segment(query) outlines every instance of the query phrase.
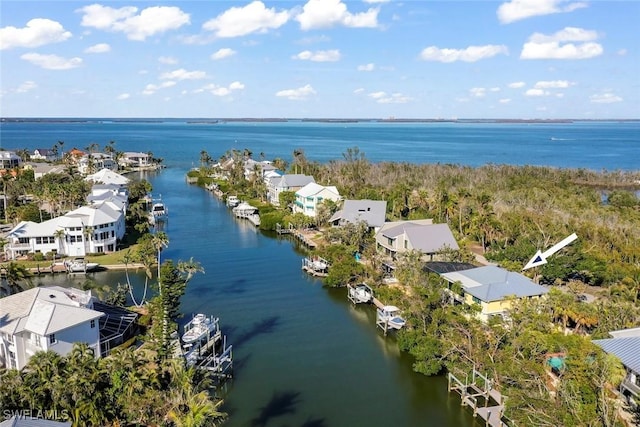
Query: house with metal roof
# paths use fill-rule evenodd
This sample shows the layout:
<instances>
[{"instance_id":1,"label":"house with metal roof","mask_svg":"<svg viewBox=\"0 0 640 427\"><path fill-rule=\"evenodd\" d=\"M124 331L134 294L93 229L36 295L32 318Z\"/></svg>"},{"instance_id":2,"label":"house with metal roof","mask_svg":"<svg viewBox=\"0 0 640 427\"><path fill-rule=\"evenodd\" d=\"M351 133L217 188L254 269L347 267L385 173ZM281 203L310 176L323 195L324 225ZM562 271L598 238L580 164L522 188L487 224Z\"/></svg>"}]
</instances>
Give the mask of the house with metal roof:
<instances>
[{"instance_id":1,"label":"house with metal roof","mask_svg":"<svg viewBox=\"0 0 640 427\"><path fill-rule=\"evenodd\" d=\"M36 352L51 350L63 356L69 353L76 342L85 342L93 350L96 357L100 357L100 344L99 319L105 314L92 308L94 300L90 292L72 288L50 287L38 287L12 295L0 299L0 361L0 366L17 369L22 369Z\"/></svg>"},{"instance_id":2,"label":"house with metal roof","mask_svg":"<svg viewBox=\"0 0 640 427\"><path fill-rule=\"evenodd\" d=\"M279 194L285 191L296 191L308 184L315 181L314 177L301 174L286 174L279 177L274 177L269 180L267 184L268 193L267 198L272 205L279 206Z\"/></svg>"},{"instance_id":3,"label":"house with metal roof","mask_svg":"<svg viewBox=\"0 0 640 427\"><path fill-rule=\"evenodd\" d=\"M331 200L334 202L338 202L341 198L339 192L335 186L325 186L312 182L311 182L295 192L295 199L293 207L293 211L294 213L298 212L310 217L315 217L316 215L318 205L325 200Z\"/></svg>"},{"instance_id":4,"label":"house with metal roof","mask_svg":"<svg viewBox=\"0 0 640 427\"><path fill-rule=\"evenodd\" d=\"M91 181L95 183L108 184L113 184L121 186L125 186L129 184L130 180L122 175L107 168L103 168L97 172L86 176L84 181Z\"/></svg>"},{"instance_id":5,"label":"house with metal roof","mask_svg":"<svg viewBox=\"0 0 640 427\"><path fill-rule=\"evenodd\" d=\"M611 338L596 340L592 341L607 353L614 355L619 358L626 370L626 375L620 386L622 394L628 397L632 396L639 400L640 397L640 327L609 332Z\"/></svg>"},{"instance_id":6,"label":"house with metal roof","mask_svg":"<svg viewBox=\"0 0 640 427\"><path fill-rule=\"evenodd\" d=\"M57 152L52 149L42 148L36 148L30 156L31 160L37 160L52 161L56 160L57 156Z\"/></svg>"},{"instance_id":7,"label":"house with metal roof","mask_svg":"<svg viewBox=\"0 0 640 427\"><path fill-rule=\"evenodd\" d=\"M436 254L448 249L458 250L459 246L450 229L448 224L433 224L431 219L407 221L398 221L385 223L375 235L376 245L378 250L394 258L399 254L410 251L418 251L427 256L432 260Z\"/></svg>"},{"instance_id":8,"label":"house with metal roof","mask_svg":"<svg viewBox=\"0 0 640 427\"><path fill-rule=\"evenodd\" d=\"M455 271L451 271L440 274L448 283L453 298L457 301L471 306L477 304L480 308L479 318L486 321L490 316L503 315L518 300L543 297L548 291L545 287L538 285L522 274L504 269L493 265ZM458 284L460 289L455 289L454 284Z\"/></svg>"},{"instance_id":9,"label":"house with metal roof","mask_svg":"<svg viewBox=\"0 0 640 427\"><path fill-rule=\"evenodd\" d=\"M362 200L344 200L342 208L333 215L328 222L335 226L341 226L347 223L355 224L364 221L370 229L377 231L385 224L386 216L386 211L387 201L364 199Z\"/></svg>"}]
</instances>

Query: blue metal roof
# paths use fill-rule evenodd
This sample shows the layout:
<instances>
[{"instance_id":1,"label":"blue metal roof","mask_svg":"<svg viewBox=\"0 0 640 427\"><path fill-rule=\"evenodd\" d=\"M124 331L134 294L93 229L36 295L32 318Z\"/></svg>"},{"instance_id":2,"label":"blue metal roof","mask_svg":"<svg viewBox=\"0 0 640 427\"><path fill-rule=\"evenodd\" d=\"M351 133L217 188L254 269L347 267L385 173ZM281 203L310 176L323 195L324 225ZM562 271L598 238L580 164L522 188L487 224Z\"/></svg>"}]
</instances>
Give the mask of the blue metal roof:
<instances>
[{"instance_id":1,"label":"blue metal roof","mask_svg":"<svg viewBox=\"0 0 640 427\"><path fill-rule=\"evenodd\" d=\"M596 340L592 341L599 346L607 353L612 354L618 357L626 367L637 373L640 373L640 336L635 336L633 337L615 338Z\"/></svg>"}]
</instances>

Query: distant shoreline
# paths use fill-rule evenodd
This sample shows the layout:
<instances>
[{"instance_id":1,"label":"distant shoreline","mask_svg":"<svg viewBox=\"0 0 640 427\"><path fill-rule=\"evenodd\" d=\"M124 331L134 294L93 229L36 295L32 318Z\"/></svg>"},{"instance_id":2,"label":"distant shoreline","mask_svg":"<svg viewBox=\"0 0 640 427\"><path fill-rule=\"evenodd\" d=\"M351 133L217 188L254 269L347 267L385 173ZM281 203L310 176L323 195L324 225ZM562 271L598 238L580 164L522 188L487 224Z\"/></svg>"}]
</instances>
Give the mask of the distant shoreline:
<instances>
[{"instance_id":1,"label":"distant shoreline","mask_svg":"<svg viewBox=\"0 0 640 427\"><path fill-rule=\"evenodd\" d=\"M640 122L640 118L636 119L570 119L507 119L503 118L487 119L439 119L393 118L379 119L371 118L41 118L19 117L5 117L0 119L0 123L130 123L152 123L185 122L189 124L201 124L248 123L280 123L297 122L334 123L338 124L349 123L461 123L465 124L472 123L479 123L518 124L522 123L545 124L571 123L578 122Z\"/></svg>"}]
</instances>

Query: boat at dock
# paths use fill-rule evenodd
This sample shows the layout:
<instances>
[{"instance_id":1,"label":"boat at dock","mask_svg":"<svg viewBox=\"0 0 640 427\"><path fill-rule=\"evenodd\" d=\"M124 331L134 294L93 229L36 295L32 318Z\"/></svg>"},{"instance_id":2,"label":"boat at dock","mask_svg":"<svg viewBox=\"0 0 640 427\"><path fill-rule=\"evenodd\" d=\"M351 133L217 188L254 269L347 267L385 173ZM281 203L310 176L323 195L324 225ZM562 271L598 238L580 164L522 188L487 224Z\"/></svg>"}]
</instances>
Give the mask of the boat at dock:
<instances>
[{"instance_id":1,"label":"boat at dock","mask_svg":"<svg viewBox=\"0 0 640 427\"><path fill-rule=\"evenodd\" d=\"M84 258L74 258L76 259L64 261L64 265L69 273L83 273L90 272L95 270L99 267L98 263L87 262Z\"/></svg>"},{"instance_id":2,"label":"boat at dock","mask_svg":"<svg viewBox=\"0 0 640 427\"><path fill-rule=\"evenodd\" d=\"M385 305L377 309L377 318L376 322L378 326L382 327L385 331L389 329L398 330L405 326L406 320L400 316L400 311L398 307L390 305Z\"/></svg>"},{"instance_id":3,"label":"boat at dock","mask_svg":"<svg viewBox=\"0 0 640 427\"><path fill-rule=\"evenodd\" d=\"M151 212L151 214L152 218L156 221L166 220L168 216L168 211L166 206L161 202L157 202L152 205Z\"/></svg>"},{"instance_id":4,"label":"boat at dock","mask_svg":"<svg viewBox=\"0 0 640 427\"><path fill-rule=\"evenodd\" d=\"M197 314L185 325L183 334L181 338L182 340L183 346L191 346L216 335L217 334L221 334L219 326L219 318L209 317L204 314L200 313Z\"/></svg>"},{"instance_id":5,"label":"boat at dock","mask_svg":"<svg viewBox=\"0 0 640 427\"><path fill-rule=\"evenodd\" d=\"M371 303L374 297L373 294L373 290L365 283L361 283L354 286L352 285L347 285L348 289L348 298L351 302L355 304L364 303Z\"/></svg>"},{"instance_id":6,"label":"boat at dock","mask_svg":"<svg viewBox=\"0 0 640 427\"><path fill-rule=\"evenodd\" d=\"M313 276L322 277L327 277L329 265L328 261L320 257L315 256L313 257L305 257L302 261L302 269L309 274Z\"/></svg>"},{"instance_id":7,"label":"boat at dock","mask_svg":"<svg viewBox=\"0 0 640 427\"><path fill-rule=\"evenodd\" d=\"M260 226L260 219L259 212L258 208L253 206L248 203L243 201L236 206L232 208L232 210L236 218L242 218L247 219L256 226Z\"/></svg>"},{"instance_id":8,"label":"boat at dock","mask_svg":"<svg viewBox=\"0 0 640 427\"><path fill-rule=\"evenodd\" d=\"M227 195L226 203L228 207L233 208L234 208L240 204L240 201L238 197L234 195L229 195L228 197Z\"/></svg>"}]
</instances>

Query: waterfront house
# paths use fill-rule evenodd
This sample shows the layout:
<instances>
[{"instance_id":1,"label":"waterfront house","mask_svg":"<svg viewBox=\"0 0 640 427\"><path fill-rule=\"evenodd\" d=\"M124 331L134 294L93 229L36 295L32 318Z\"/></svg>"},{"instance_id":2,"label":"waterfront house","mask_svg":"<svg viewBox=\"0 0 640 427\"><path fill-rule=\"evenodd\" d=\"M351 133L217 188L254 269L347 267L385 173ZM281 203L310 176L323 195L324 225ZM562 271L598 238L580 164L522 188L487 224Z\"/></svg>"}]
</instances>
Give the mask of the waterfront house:
<instances>
[{"instance_id":1,"label":"waterfront house","mask_svg":"<svg viewBox=\"0 0 640 427\"><path fill-rule=\"evenodd\" d=\"M279 177L275 177L270 179L267 185L268 193L268 200L272 205L279 206L279 194L285 191L296 191L308 184L315 181L314 177L301 174L286 174Z\"/></svg>"},{"instance_id":2,"label":"waterfront house","mask_svg":"<svg viewBox=\"0 0 640 427\"><path fill-rule=\"evenodd\" d=\"M331 200L337 203L341 198L339 192L335 186L325 186L312 182L311 182L295 192L295 199L293 207L293 212L296 213L298 212L310 217L315 217L317 210L319 204L326 200Z\"/></svg>"},{"instance_id":3,"label":"waterfront house","mask_svg":"<svg viewBox=\"0 0 640 427\"><path fill-rule=\"evenodd\" d=\"M112 156L102 153L89 153L78 159L77 166L78 172L82 174L87 175L99 170L106 169L113 171L117 171L118 165L112 157Z\"/></svg>"},{"instance_id":4,"label":"waterfront house","mask_svg":"<svg viewBox=\"0 0 640 427\"><path fill-rule=\"evenodd\" d=\"M20 167L22 160L15 152L11 151L0 151L0 169L6 169L4 170L12 169Z\"/></svg>"},{"instance_id":5,"label":"waterfront house","mask_svg":"<svg viewBox=\"0 0 640 427\"><path fill-rule=\"evenodd\" d=\"M265 160L259 162L249 158L244 161L244 175L245 179L250 180L253 176L257 174L260 179L264 179L265 174L271 171L275 171L276 167L272 163L271 161Z\"/></svg>"},{"instance_id":6,"label":"waterfront house","mask_svg":"<svg viewBox=\"0 0 640 427\"><path fill-rule=\"evenodd\" d=\"M458 250L459 246L447 224L433 224L431 219L424 220L402 221L389 222L384 224L375 235L376 245L377 249L395 259L398 254L410 251L418 251L428 256L433 260L434 256L440 252L447 249Z\"/></svg>"},{"instance_id":7,"label":"waterfront house","mask_svg":"<svg viewBox=\"0 0 640 427\"><path fill-rule=\"evenodd\" d=\"M90 292L72 288L48 287L38 287L12 295L0 299L0 366L16 369L22 369L36 352L51 350L63 356L71 352L74 342L86 342L96 357L100 357L100 343L99 320L105 314L93 309L94 300Z\"/></svg>"},{"instance_id":8,"label":"waterfront house","mask_svg":"<svg viewBox=\"0 0 640 427\"><path fill-rule=\"evenodd\" d=\"M34 160L55 161L57 157L57 153L51 149L41 148L36 148L30 156L31 159Z\"/></svg>"},{"instance_id":9,"label":"waterfront house","mask_svg":"<svg viewBox=\"0 0 640 427\"><path fill-rule=\"evenodd\" d=\"M108 184L116 185L122 187L123 187L129 184L130 180L122 175L109 169L102 169L97 172L86 176L84 181L91 181L95 183Z\"/></svg>"},{"instance_id":10,"label":"waterfront house","mask_svg":"<svg viewBox=\"0 0 640 427\"><path fill-rule=\"evenodd\" d=\"M64 173L66 168L65 165L45 163L39 162L29 162L24 164L24 170L32 170L34 174L34 179L38 179L42 177L47 174L56 173Z\"/></svg>"},{"instance_id":11,"label":"waterfront house","mask_svg":"<svg viewBox=\"0 0 640 427\"><path fill-rule=\"evenodd\" d=\"M119 160L119 166L123 168L130 167L137 167L144 168L150 166L152 161L151 155L147 153L137 152L124 152Z\"/></svg>"},{"instance_id":12,"label":"waterfront house","mask_svg":"<svg viewBox=\"0 0 640 427\"><path fill-rule=\"evenodd\" d=\"M112 203L101 203L88 206L83 206L64 215L39 223L28 221L22 221L8 233L6 237L9 241L5 246L5 250L11 260L29 253L40 253L44 254L52 252L68 256L84 256L90 253L112 252L116 250L117 242L124 237L125 229L125 216L123 211L119 211Z\"/></svg>"},{"instance_id":13,"label":"waterfront house","mask_svg":"<svg viewBox=\"0 0 640 427\"><path fill-rule=\"evenodd\" d=\"M384 225L386 218L386 210L387 202L378 200L344 200L342 208L333 215L328 222L335 226L341 226L347 223L355 224L359 222L363 221L367 224L368 228L377 231Z\"/></svg>"},{"instance_id":14,"label":"waterfront house","mask_svg":"<svg viewBox=\"0 0 640 427\"><path fill-rule=\"evenodd\" d=\"M469 305L478 305L480 309L479 318L485 321L492 316L499 315L504 316L506 311L518 300L541 297L548 292L546 288L535 283L525 276L519 273L510 271L493 265L469 268L469 264L460 263L460 271L456 267L456 263L426 263L425 268L438 274L447 281L451 297L455 301ZM441 268L444 264L446 269Z\"/></svg>"},{"instance_id":15,"label":"waterfront house","mask_svg":"<svg viewBox=\"0 0 640 427\"><path fill-rule=\"evenodd\" d=\"M609 332L611 338L596 340L592 341L606 352L619 358L626 370L626 374L620 385L620 392L630 400L633 398L640 399L640 327Z\"/></svg>"}]
</instances>

